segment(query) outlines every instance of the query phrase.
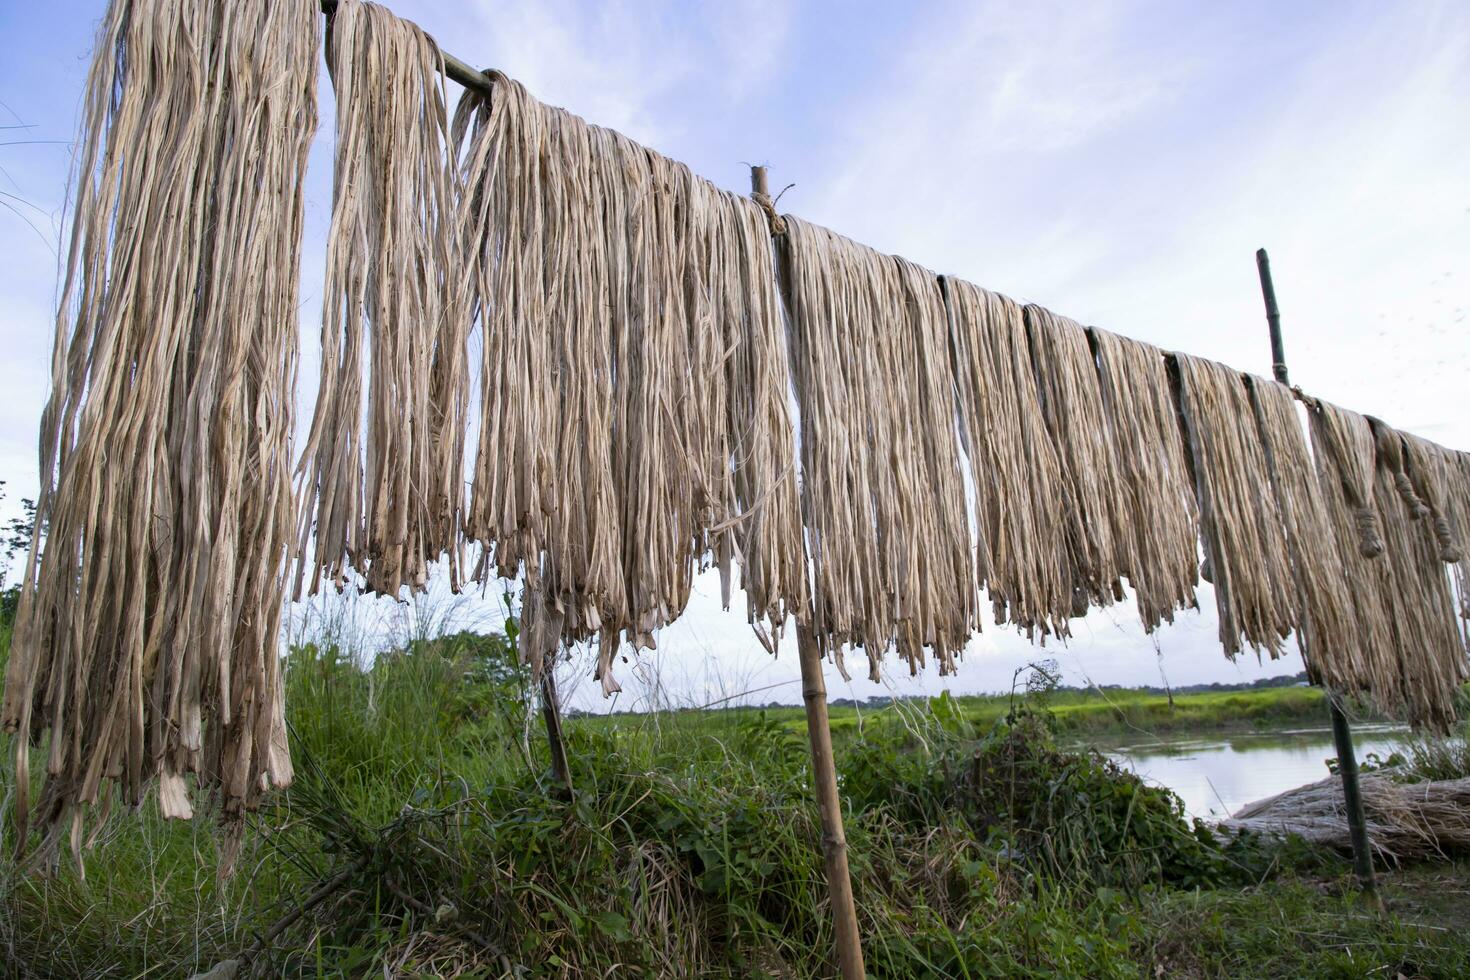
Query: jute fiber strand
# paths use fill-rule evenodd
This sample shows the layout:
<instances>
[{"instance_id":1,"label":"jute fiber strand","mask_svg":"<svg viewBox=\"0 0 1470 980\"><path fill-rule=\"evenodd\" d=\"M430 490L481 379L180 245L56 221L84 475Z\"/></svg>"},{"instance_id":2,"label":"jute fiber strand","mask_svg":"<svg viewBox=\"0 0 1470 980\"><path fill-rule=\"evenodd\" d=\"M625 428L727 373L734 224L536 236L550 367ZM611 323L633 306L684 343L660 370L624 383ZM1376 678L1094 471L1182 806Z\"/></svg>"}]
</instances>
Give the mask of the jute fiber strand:
<instances>
[{"instance_id":1,"label":"jute fiber strand","mask_svg":"<svg viewBox=\"0 0 1470 980\"><path fill-rule=\"evenodd\" d=\"M421 589L427 581L429 563L446 556L452 588L458 589L463 505L463 461L469 396L467 278L458 261L456 166L448 146L449 128L438 47L421 30L375 4L347 0L336 7L327 54L337 102L333 205L324 290L321 374L312 426L301 460L304 504L300 533L304 556L314 536L314 553L300 568L314 593L324 577L340 588L354 569L374 592L397 597L403 585Z\"/></svg>"},{"instance_id":2,"label":"jute fiber strand","mask_svg":"<svg viewBox=\"0 0 1470 980\"><path fill-rule=\"evenodd\" d=\"M1085 613L1086 604L1105 605L1123 597L1120 578L1131 563L1129 519L1105 415L1096 362L1083 326L1033 304L1023 310L1039 389L1042 412L1058 453L1061 494L1066 516L1065 533L1074 599L1074 615Z\"/></svg>"},{"instance_id":3,"label":"jute fiber strand","mask_svg":"<svg viewBox=\"0 0 1470 980\"><path fill-rule=\"evenodd\" d=\"M959 405L960 430L973 470L979 540L975 561L977 580L987 591L998 623L1013 623L1033 639L1051 634L1066 637L1072 608L1072 581L1067 566L1060 468L1042 411L1021 308L1010 299L958 279L946 278L944 284Z\"/></svg>"},{"instance_id":4,"label":"jute fiber strand","mask_svg":"<svg viewBox=\"0 0 1470 980\"><path fill-rule=\"evenodd\" d=\"M1270 477L1270 486L1284 532L1298 599L1297 630L1300 647L1314 681L1340 693L1369 694L1372 682L1353 606L1358 600L1334 543L1335 527L1322 493L1291 389L1273 381L1251 377L1248 382Z\"/></svg>"},{"instance_id":5,"label":"jute fiber strand","mask_svg":"<svg viewBox=\"0 0 1470 980\"><path fill-rule=\"evenodd\" d=\"M484 334L480 426L467 531L490 551L480 575L525 576L531 615L556 618L558 641L598 638L604 691L616 688L609 671L620 637L651 648L656 630L682 613L698 568L718 564L729 601L735 564L741 568L749 618L769 646L789 611L801 610L806 592L787 363L769 234L759 208L692 175L688 169L613 132L536 101L512 80L495 74L492 99L467 94L455 121L456 141L464 143L463 245L473 257L474 312Z\"/></svg>"},{"instance_id":6,"label":"jute fiber strand","mask_svg":"<svg viewBox=\"0 0 1470 980\"><path fill-rule=\"evenodd\" d=\"M1446 508L1452 531L1461 545L1460 557L1451 570L1462 638L1470 650L1470 454L1445 449L1442 453L1442 460L1446 498Z\"/></svg>"},{"instance_id":7,"label":"jute fiber strand","mask_svg":"<svg viewBox=\"0 0 1470 980\"><path fill-rule=\"evenodd\" d=\"M923 269L787 215L786 256L793 370L800 413L803 502L814 585L814 627L841 663L842 644L863 646L875 681L883 653L893 645L914 671L923 664L925 646L933 650L943 672L950 669L976 625L976 599L966 505L954 419L954 383L947 344L947 316L936 278Z\"/></svg>"},{"instance_id":8,"label":"jute fiber strand","mask_svg":"<svg viewBox=\"0 0 1470 980\"><path fill-rule=\"evenodd\" d=\"M1402 681L1403 712L1413 724L1437 731L1449 731L1456 719L1454 703L1458 687L1470 678L1470 666L1458 627L1447 571L1433 536L1404 499L1390 461L1381 460L1377 471L1375 493L1379 507L1385 545L1386 591L1390 598L1391 622L1397 637L1397 665Z\"/></svg>"},{"instance_id":9,"label":"jute fiber strand","mask_svg":"<svg viewBox=\"0 0 1470 980\"><path fill-rule=\"evenodd\" d=\"M1432 442L1408 433L1399 433L1401 439L1405 472L1417 498L1423 505L1422 518L1426 519L1441 560L1449 564L1458 563L1464 553L1464 546L1459 532L1453 527L1448 509L1448 469L1443 448Z\"/></svg>"},{"instance_id":10,"label":"jute fiber strand","mask_svg":"<svg viewBox=\"0 0 1470 980\"><path fill-rule=\"evenodd\" d=\"M1360 470L1356 459L1347 460L1339 451L1344 433L1350 434L1354 445L1373 444L1372 427L1365 417L1317 399L1308 402L1313 444L1323 500L1334 528L1338 556L1352 590L1357 630L1341 638L1343 650L1323 650L1325 656L1356 659L1353 669L1365 672L1356 688L1366 692L1383 711L1422 727L1442 728L1453 720L1453 691L1465 676L1465 651L1462 638L1456 635L1447 579L1432 539L1417 527L1396 485L1390 466L1374 464L1366 490L1357 480ZM1378 550L1372 558L1362 555L1363 503L1371 509Z\"/></svg>"},{"instance_id":11,"label":"jute fiber strand","mask_svg":"<svg viewBox=\"0 0 1470 980\"><path fill-rule=\"evenodd\" d=\"M294 523L290 463L303 172L316 121L315 80L320 18L315 3L183 4L155 0L113 0L101 24L85 93L68 252L40 448L41 490L7 668L3 726L16 734L15 817L22 849L32 820L43 833L35 860L52 861L68 831L73 852L80 848L85 804L137 806L156 777L164 815L185 818L192 810L185 773L218 798L228 822L255 805L264 789L290 782L278 672L278 636ZM31 745L45 745L45 784L32 807L29 762Z\"/></svg>"},{"instance_id":12,"label":"jute fiber strand","mask_svg":"<svg viewBox=\"0 0 1470 980\"><path fill-rule=\"evenodd\" d=\"M1219 363L1175 353L1180 382L1180 403L1193 461L1203 543L1219 615L1219 635L1227 655L1233 659L1245 644L1278 658L1284 641L1296 624L1295 590L1281 517L1269 489L1271 485L1266 456L1254 418L1246 383L1241 374Z\"/></svg>"},{"instance_id":13,"label":"jute fiber strand","mask_svg":"<svg viewBox=\"0 0 1470 980\"><path fill-rule=\"evenodd\" d=\"M1363 557L1372 558L1382 554L1383 545L1373 487L1376 452L1373 431L1366 417L1325 402L1315 402L1312 409L1313 445L1324 472L1336 480L1350 510L1356 537L1356 548Z\"/></svg>"},{"instance_id":14,"label":"jute fiber strand","mask_svg":"<svg viewBox=\"0 0 1470 980\"><path fill-rule=\"evenodd\" d=\"M1356 628L1334 640L1325 637L1315 640L1323 662L1344 692L1366 692L1384 710L1402 717L1406 708L1402 688L1403 677L1397 665L1399 639L1392 620L1395 600L1391 571L1383 555L1383 542L1372 480L1374 469L1371 429L1365 417L1320 400L1307 402L1315 461L1324 507L1331 525L1335 554L1352 591L1352 610ZM1371 515L1372 555L1364 554L1364 530ZM1363 461L1360 453L1367 447L1367 484L1362 483Z\"/></svg>"},{"instance_id":15,"label":"jute fiber strand","mask_svg":"<svg viewBox=\"0 0 1470 980\"><path fill-rule=\"evenodd\" d=\"M1117 486L1124 508L1121 514L1129 559L1125 572L1135 593L1138 610L1146 632L1165 622L1173 622L1175 609L1197 608L1196 590L1199 566L1199 531L1193 481L1163 352L1147 344L1094 328L1091 333L1097 357L1099 379L1117 465Z\"/></svg>"}]
</instances>

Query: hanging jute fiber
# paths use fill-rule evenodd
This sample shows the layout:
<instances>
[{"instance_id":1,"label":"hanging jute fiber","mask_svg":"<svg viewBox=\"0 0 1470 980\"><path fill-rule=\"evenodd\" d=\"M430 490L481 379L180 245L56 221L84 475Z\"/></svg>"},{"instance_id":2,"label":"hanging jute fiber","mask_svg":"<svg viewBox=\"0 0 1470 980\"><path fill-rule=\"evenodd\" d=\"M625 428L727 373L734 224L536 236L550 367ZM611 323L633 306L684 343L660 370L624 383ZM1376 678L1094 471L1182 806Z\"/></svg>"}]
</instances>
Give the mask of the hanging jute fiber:
<instances>
[{"instance_id":1,"label":"hanging jute fiber","mask_svg":"<svg viewBox=\"0 0 1470 980\"><path fill-rule=\"evenodd\" d=\"M519 84L494 74L492 99L467 94L455 121L456 142L464 142L464 234L475 284L474 312L484 332L480 426L468 529L489 550L480 575L524 576L534 616L555 617L561 641L598 639L604 691L615 688L609 669L621 637L652 648L655 631L683 612L697 569L718 564L729 602L734 565L740 566L749 619L769 647L789 612L802 611L806 589L785 344L767 221L757 206L695 177L687 168L614 133L532 99Z\"/></svg>"},{"instance_id":2,"label":"hanging jute fiber","mask_svg":"<svg viewBox=\"0 0 1470 980\"><path fill-rule=\"evenodd\" d=\"M1291 390L1277 382L1251 377L1248 381L1277 511L1280 516L1295 583L1298 644L1314 681L1340 693L1365 694L1371 690L1372 675L1366 663L1371 654L1363 650L1354 607L1357 599L1335 544L1334 524L1323 496Z\"/></svg>"},{"instance_id":3,"label":"hanging jute fiber","mask_svg":"<svg viewBox=\"0 0 1470 980\"><path fill-rule=\"evenodd\" d=\"M1372 431L1365 417L1319 400L1308 401L1314 457L1324 506L1330 523L1335 553L1350 588L1355 629L1334 639L1325 636L1311 638L1313 662L1320 661L1335 690L1369 695L1380 708L1401 717L1406 707L1398 664L1398 638L1392 621L1394 597L1391 572L1383 558L1383 541L1372 477L1375 469Z\"/></svg>"},{"instance_id":4,"label":"hanging jute fiber","mask_svg":"<svg viewBox=\"0 0 1470 980\"><path fill-rule=\"evenodd\" d=\"M1415 724L1437 731L1448 731L1456 721L1455 696L1460 685L1470 678L1470 667L1459 631L1446 568L1427 513L1412 506L1403 493L1402 472L1395 469L1399 459L1391 452L1379 457L1375 490L1383 532L1390 619L1397 637L1397 664L1402 682L1403 713ZM1397 432L1375 422L1374 427L1381 433L1380 448L1401 442Z\"/></svg>"},{"instance_id":5,"label":"hanging jute fiber","mask_svg":"<svg viewBox=\"0 0 1470 980\"><path fill-rule=\"evenodd\" d=\"M375 4L343 0L333 16L327 51L337 106L333 201L321 328L321 373L311 431L301 457L303 511L300 533L304 557L314 534L314 557L303 560L300 576L311 575L308 591L316 592L323 574L340 589L351 569L363 575L370 590L397 597L402 587L423 588L431 561L446 558L452 588L458 589L463 500L463 462L469 398L467 276L458 261L456 168L448 146L449 131L440 50L419 28Z\"/></svg>"},{"instance_id":6,"label":"hanging jute fiber","mask_svg":"<svg viewBox=\"0 0 1470 980\"><path fill-rule=\"evenodd\" d=\"M975 558L978 583L987 590L997 622L1014 624L1033 639L1053 634L1066 637L1072 608L1072 586L1065 545L1061 480L1057 455L1044 421L1021 308L1010 299L958 279L946 278L944 284L959 405L960 429L972 468L979 542Z\"/></svg>"},{"instance_id":7,"label":"hanging jute fiber","mask_svg":"<svg viewBox=\"0 0 1470 980\"><path fill-rule=\"evenodd\" d=\"M1083 613L1087 604L1105 605L1123 597L1120 578L1131 562L1126 502L1120 485L1095 360L1085 330L1076 322L1030 304L1024 311L1043 415L1057 450L1066 520L1065 532L1074 601L1074 615Z\"/></svg>"},{"instance_id":8,"label":"hanging jute fiber","mask_svg":"<svg viewBox=\"0 0 1470 980\"><path fill-rule=\"evenodd\" d=\"M1448 509L1449 471L1444 449L1436 444L1408 433L1400 433L1405 472L1417 498L1424 506L1420 516L1426 520L1441 560L1449 564L1457 564L1465 553L1460 533L1453 527Z\"/></svg>"},{"instance_id":9,"label":"hanging jute fiber","mask_svg":"<svg viewBox=\"0 0 1470 980\"><path fill-rule=\"evenodd\" d=\"M320 20L315 3L228 4L114 0L103 18L88 79L77 155L70 237L40 449L41 490L7 668L3 726L16 734L15 817L22 849L32 819L43 835L34 860L51 861L68 831L73 852L82 845L84 804L137 805L157 777L163 814L182 818L192 812L186 773L220 800L223 818L235 824L266 788L290 782L278 672L278 636L294 522L290 466L303 172L316 121L315 80ZM46 778L34 808L29 799L31 746L44 746Z\"/></svg>"},{"instance_id":10,"label":"hanging jute fiber","mask_svg":"<svg viewBox=\"0 0 1470 980\"><path fill-rule=\"evenodd\" d=\"M1374 428L1364 416L1315 399L1308 403L1313 442L1323 501L1330 517L1345 578L1350 585L1357 630L1341 638L1342 650L1322 649L1318 657L1353 660L1338 671L1340 677L1348 668L1363 675L1355 686L1341 680L1347 689L1364 692L1384 712L1430 729L1442 729L1454 720L1454 691L1466 676L1464 640L1456 634L1447 578L1431 535L1426 533L1401 495L1392 468L1392 454L1380 464L1374 454ZM1363 453L1368 455L1370 482L1362 483Z\"/></svg>"},{"instance_id":11,"label":"hanging jute fiber","mask_svg":"<svg viewBox=\"0 0 1470 980\"><path fill-rule=\"evenodd\" d=\"M1320 469L1334 480L1333 491L1340 490L1351 515L1358 554L1366 558L1376 557L1383 552L1382 533L1374 500L1374 476L1376 453L1373 433L1366 417L1324 402L1315 402L1311 409L1313 445Z\"/></svg>"},{"instance_id":12,"label":"hanging jute fiber","mask_svg":"<svg viewBox=\"0 0 1470 980\"><path fill-rule=\"evenodd\" d=\"M1163 352L1151 345L1096 329L1090 331L1096 351L1103 401L1117 464L1117 488L1122 497L1122 525L1128 540L1126 571L1145 630L1150 632L1163 622L1173 622L1175 609L1197 608L1196 590L1199 566L1199 533L1193 481Z\"/></svg>"},{"instance_id":13,"label":"hanging jute fiber","mask_svg":"<svg viewBox=\"0 0 1470 980\"><path fill-rule=\"evenodd\" d=\"M946 312L936 278L924 270L787 215L786 254L793 368L800 411L803 501L814 580L815 629L841 661L841 644L863 646L875 681L882 654L893 644L912 669L920 667L927 646L947 671L976 626L976 599L966 505L954 419L953 376L947 344Z\"/></svg>"},{"instance_id":14,"label":"hanging jute fiber","mask_svg":"<svg viewBox=\"0 0 1470 980\"><path fill-rule=\"evenodd\" d=\"M1452 533L1461 545L1459 558L1452 570L1457 610L1462 639L1470 650L1470 454L1444 449L1442 459L1447 513Z\"/></svg>"},{"instance_id":15,"label":"hanging jute fiber","mask_svg":"<svg viewBox=\"0 0 1470 980\"><path fill-rule=\"evenodd\" d=\"M1245 381L1239 372L1212 361L1176 353L1180 387L1180 404L1193 461L1203 543L1219 616L1219 635L1227 656L1234 658L1246 644L1275 658L1282 654L1282 643L1296 624L1295 588L1281 520L1270 487L1269 472Z\"/></svg>"}]
</instances>

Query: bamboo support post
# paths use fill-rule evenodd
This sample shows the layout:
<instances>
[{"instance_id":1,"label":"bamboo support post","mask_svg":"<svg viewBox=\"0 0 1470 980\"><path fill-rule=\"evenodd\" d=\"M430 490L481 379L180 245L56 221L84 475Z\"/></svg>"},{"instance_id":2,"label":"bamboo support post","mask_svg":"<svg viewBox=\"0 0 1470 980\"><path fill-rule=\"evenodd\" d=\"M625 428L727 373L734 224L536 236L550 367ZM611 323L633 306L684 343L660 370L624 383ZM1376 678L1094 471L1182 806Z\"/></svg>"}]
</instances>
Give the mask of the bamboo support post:
<instances>
[{"instance_id":1,"label":"bamboo support post","mask_svg":"<svg viewBox=\"0 0 1470 980\"><path fill-rule=\"evenodd\" d=\"M568 801L574 800L574 793L564 738L561 714L555 679L555 657L549 657L542 663L540 685L543 719L549 747L554 778L564 790Z\"/></svg>"},{"instance_id":2,"label":"bamboo support post","mask_svg":"<svg viewBox=\"0 0 1470 980\"><path fill-rule=\"evenodd\" d=\"M1378 898L1370 842L1368 837L1359 780L1359 772L1350 724L1336 693L1324 686L1327 700L1349 828L1355 874L1362 892L1376 902ZM1274 378L1283 385L1289 385L1289 376L1285 359L1280 317L1267 252L1263 247L1255 253L1270 335ZM1322 686L1310 664L1310 654L1305 640L1298 630L1298 643L1312 682Z\"/></svg>"},{"instance_id":3,"label":"bamboo support post","mask_svg":"<svg viewBox=\"0 0 1470 980\"><path fill-rule=\"evenodd\" d=\"M834 925L838 965L843 980L860 980L866 976L851 880L829 721L822 653L813 628L797 623L797 635L803 694L816 794L820 810L824 865ZM774 203L769 194L767 170L764 166L752 166L751 171L752 197L775 219Z\"/></svg>"}]
</instances>

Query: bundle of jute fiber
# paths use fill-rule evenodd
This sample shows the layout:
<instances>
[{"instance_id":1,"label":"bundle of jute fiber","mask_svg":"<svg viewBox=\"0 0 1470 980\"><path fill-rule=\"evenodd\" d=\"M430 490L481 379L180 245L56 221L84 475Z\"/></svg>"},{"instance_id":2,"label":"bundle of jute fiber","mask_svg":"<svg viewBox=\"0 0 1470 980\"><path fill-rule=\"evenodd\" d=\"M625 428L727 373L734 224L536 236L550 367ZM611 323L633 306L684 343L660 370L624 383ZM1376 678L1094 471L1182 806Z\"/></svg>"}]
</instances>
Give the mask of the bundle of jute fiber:
<instances>
[{"instance_id":1,"label":"bundle of jute fiber","mask_svg":"<svg viewBox=\"0 0 1470 980\"><path fill-rule=\"evenodd\" d=\"M1345 575L1346 566L1337 554L1333 522L1323 496L1291 389L1277 382L1251 377L1248 382L1261 442L1264 449L1273 497L1281 520L1298 598L1297 631L1299 646L1314 681L1338 692L1366 695L1372 692L1373 675L1368 663L1371 654L1363 650L1354 605L1353 583Z\"/></svg>"},{"instance_id":2,"label":"bundle of jute fiber","mask_svg":"<svg viewBox=\"0 0 1470 980\"><path fill-rule=\"evenodd\" d=\"M40 450L41 492L7 666L3 726L16 734L15 816L21 849L32 817L44 834L33 859L51 861L68 830L73 851L80 848L85 804L138 804L156 777L165 816L191 814L186 772L219 798L224 819L234 822L269 787L292 779L281 711L278 637L294 521L290 464L303 173L315 122L315 68L319 37L315 3L182 4L145 0L113 0L102 22L88 79L77 156L70 238ZM31 807L29 761L32 745L46 745L46 778L36 807Z\"/></svg>"},{"instance_id":3,"label":"bundle of jute fiber","mask_svg":"<svg viewBox=\"0 0 1470 980\"><path fill-rule=\"evenodd\" d=\"M1399 433L1402 443L1405 473L1417 497L1423 504L1425 512L1422 516L1427 519L1441 560L1449 564L1457 564L1461 559L1465 551L1460 532L1452 524L1447 508L1449 466L1445 450L1437 444L1408 433Z\"/></svg>"},{"instance_id":4,"label":"bundle of jute fiber","mask_svg":"<svg viewBox=\"0 0 1470 980\"><path fill-rule=\"evenodd\" d=\"M785 249L793 370L801 421L802 491L814 588L814 629L841 663L841 644L863 646L875 681L882 654L894 644L913 670L922 664L925 646L933 650L942 670L948 670L977 625L975 588L959 447L954 425L953 378L946 333L946 313L936 278L923 269L787 215Z\"/></svg>"},{"instance_id":5,"label":"bundle of jute fiber","mask_svg":"<svg viewBox=\"0 0 1470 980\"><path fill-rule=\"evenodd\" d=\"M1118 489L1123 499L1123 528L1129 539L1127 573L1146 632L1173 620L1175 609L1197 608L1196 590L1199 566L1199 531L1193 481L1163 352L1153 346L1094 328L1090 333L1095 348L1103 400L1117 465Z\"/></svg>"},{"instance_id":6,"label":"bundle of jute fiber","mask_svg":"<svg viewBox=\"0 0 1470 980\"><path fill-rule=\"evenodd\" d=\"M1470 649L1470 454L1445 449L1442 454L1446 507L1452 531L1462 546L1459 559L1454 565L1452 571L1462 638Z\"/></svg>"},{"instance_id":7,"label":"bundle of jute fiber","mask_svg":"<svg viewBox=\"0 0 1470 980\"><path fill-rule=\"evenodd\" d=\"M1281 516L1269 491L1270 476L1245 381L1239 372L1218 363L1181 354L1173 354L1179 377L1180 406L1193 461L1203 543L1219 615L1219 635L1228 657L1235 658L1244 643L1275 658L1282 654L1282 642L1297 624L1295 592Z\"/></svg>"},{"instance_id":8,"label":"bundle of jute fiber","mask_svg":"<svg viewBox=\"0 0 1470 980\"><path fill-rule=\"evenodd\" d=\"M1057 449L1066 519L1065 530L1074 600L1074 614L1084 613L1086 604L1105 605L1123 597L1120 578L1131 561L1126 501L1117 477L1116 462L1106 417L1096 364L1085 330L1080 324L1035 305L1026 306L1024 313L1043 415Z\"/></svg>"},{"instance_id":9,"label":"bundle of jute fiber","mask_svg":"<svg viewBox=\"0 0 1470 980\"><path fill-rule=\"evenodd\" d=\"M493 98L466 95L454 124L464 150L463 236L475 282L474 312L485 334L480 428L468 529L490 554L479 574L524 575L533 614L556 619L561 640L599 639L603 688L611 691L610 662L623 633L638 646L654 646L654 631L680 614L688 600L694 572L702 565L718 564L729 600L733 564L740 564L750 619L769 646L788 613L803 608L805 581L787 367L770 238L760 209L618 134L536 101L511 80L495 74Z\"/></svg>"},{"instance_id":10,"label":"bundle of jute fiber","mask_svg":"<svg viewBox=\"0 0 1470 980\"><path fill-rule=\"evenodd\" d=\"M1317 399L1308 402L1314 451L1324 503L1331 522L1345 578L1354 590L1353 607L1358 629L1340 639L1345 652L1323 651L1328 656L1352 655L1366 678L1359 686L1383 712L1422 727L1442 729L1453 720L1453 692L1465 675L1465 647L1455 632L1447 578L1432 540L1413 520L1388 467L1375 464L1373 481L1365 489L1357 482L1358 466L1341 455L1343 433L1372 433L1367 418ZM1380 550L1373 558L1362 555L1364 502L1372 511L1372 524Z\"/></svg>"},{"instance_id":11,"label":"bundle of jute fiber","mask_svg":"<svg viewBox=\"0 0 1470 980\"><path fill-rule=\"evenodd\" d=\"M1355 548L1364 558L1380 556L1383 546L1373 488L1376 454L1374 436L1367 417L1318 400L1310 406L1314 449L1324 473L1331 474L1350 508L1356 539Z\"/></svg>"},{"instance_id":12,"label":"bundle of jute fiber","mask_svg":"<svg viewBox=\"0 0 1470 980\"><path fill-rule=\"evenodd\" d=\"M1403 677L1398 667L1398 638L1392 621L1394 604L1398 601L1386 561L1382 558L1383 544L1374 488L1371 430L1365 417L1319 400L1308 400L1307 405L1319 488L1332 533L1331 538L1346 581L1352 590L1352 612L1356 629L1336 639L1337 648L1326 650L1327 638L1315 639L1325 661L1337 664L1335 682L1349 692L1365 693L1385 713L1403 717L1407 709L1402 690ZM1359 481L1363 466L1360 454L1365 435L1369 454L1366 487ZM1364 528L1371 528L1375 550L1371 556L1364 553ZM1358 674L1357 682L1345 679L1350 670Z\"/></svg>"},{"instance_id":13,"label":"bundle of jute fiber","mask_svg":"<svg viewBox=\"0 0 1470 980\"><path fill-rule=\"evenodd\" d=\"M1413 724L1437 731L1448 731L1456 721L1455 698L1458 689L1470 676L1470 662L1457 626L1457 616L1446 570L1438 544L1422 516L1417 516L1399 492L1400 486L1391 461L1379 460L1375 489L1385 546L1385 582L1391 622L1396 635L1397 665L1401 678L1404 713Z\"/></svg>"},{"instance_id":14,"label":"bundle of jute fiber","mask_svg":"<svg viewBox=\"0 0 1470 980\"><path fill-rule=\"evenodd\" d=\"M977 582L987 590L997 622L1011 622L1033 639L1051 634L1066 637L1072 608L1072 583L1067 567L1060 468L1043 416L1021 307L1008 298L954 278L942 280L949 319L950 341L959 405L960 431L970 460L975 488L979 542L975 559Z\"/></svg>"},{"instance_id":15,"label":"bundle of jute fiber","mask_svg":"<svg viewBox=\"0 0 1470 980\"><path fill-rule=\"evenodd\" d=\"M300 463L303 505L298 599L310 564L310 592L316 592L323 575L340 588L354 569L374 592L397 597L403 586L424 587L430 562L446 557L452 588L458 589L463 497L463 461L469 399L467 281L458 254L456 165L448 146L449 128L438 47L422 30L375 4L343 0L333 15L327 54L337 102L336 161L323 307L321 373L312 425Z\"/></svg>"}]
</instances>

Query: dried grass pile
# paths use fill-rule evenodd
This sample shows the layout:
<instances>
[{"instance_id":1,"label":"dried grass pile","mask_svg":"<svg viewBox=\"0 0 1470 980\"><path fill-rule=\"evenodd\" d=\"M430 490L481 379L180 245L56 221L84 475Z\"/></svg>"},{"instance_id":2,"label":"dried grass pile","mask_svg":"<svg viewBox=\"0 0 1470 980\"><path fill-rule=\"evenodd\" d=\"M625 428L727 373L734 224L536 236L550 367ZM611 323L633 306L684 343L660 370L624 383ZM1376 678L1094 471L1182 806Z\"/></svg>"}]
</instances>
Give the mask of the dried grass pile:
<instances>
[{"instance_id":1,"label":"dried grass pile","mask_svg":"<svg viewBox=\"0 0 1470 980\"><path fill-rule=\"evenodd\" d=\"M937 280L928 271L787 215L786 262L793 370L800 410L803 502L814 584L814 625L818 635L829 638L840 667L842 643L864 647L875 681L883 653L892 645L914 670L923 663L925 646L933 650L942 670L949 670L977 625L974 580L966 505L954 419L954 382L948 348L946 311Z\"/></svg>"},{"instance_id":2,"label":"dried grass pile","mask_svg":"<svg viewBox=\"0 0 1470 980\"><path fill-rule=\"evenodd\" d=\"M463 492L463 464L469 394L467 293L458 248L456 166L452 157L440 50L422 30L375 4L344 0L335 8L327 53L337 104L333 202L322 319L322 365L313 423L301 460L303 486L302 553L314 542L309 591L316 592L323 574L339 588L354 569L374 592L397 597L403 585L421 589L428 579L428 564L446 555L452 587L458 589Z\"/></svg>"},{"instance_id":3,"label":"dried grass pile","mask_svg":"<svg viewBox=\"0 0 1470 980\"><path fill-rule=\"evenodd\" d=\"M600 637L604 689L611 690L610 662L621 635L640 646L654 646L654 632L683 612L697 568L718 563L729 595L733 565L740 564L750 619L770 645L788 612L801 611L806 591L785 344L769 233L761 210L625 137L533 100L520 85L497 74L492 99L467 94L455 122L456 140L463 143L463 234L474 282L473 310L484 332L481 416L467 533L491 549L480 575L524 576L537 609L563 641Z\"/></svg>"},{"instance_id":4,"label":"dried grass pile","mask_svg":"<svg viewBox=\"0 0 1470 980\"><path fill-rule=\"evenodd\" d=\"M1470 779L1399 782L1391 771L1362 774L1359 784L1370 846L1379 858L1395 861L1422 860L1446 860L1470 850ZM1223 828L1283 838L1293 835L1346 852L1351 851L1351 838L1341 779L1335 776L1247 805L1221 824Z\"/></svg>"},{"instance_id":5,"label":"dried grass pile","mask_svg":"<svg viewBox=\"0 0 1470 980\"><path fill-rule=\"evenodd\" d=\"M1265 489L1272 485L1265 451L1254 419L1249 390L1241 374L1219 363L1176 353L1182 416L1190 444L1209 581L1214 585L1219 616L1219 636L1228 657L1234 658L1246 644L1275 658L1282 654L1282 642L1295 627L1297 610L1294 582L1282 521L1273 496Z\"/></svg>"},{"instance_id":6,"label":"dried grass pile","mask_svg":"<svg viewBox=\"0 0 1470 980\"><path fill-rule=\"evenodd\" d=\"M254 806L265 788L290 782L278 672L278 633L295 520L290 465L303 171L316 120L315 83L320 18L315 3L193 4L113 0L102 22L86 89L65 274L52 366L52 392L43 414L36 529L47 536L43 561L33 540L23 583L7 671L3 724L16 743L15 816L23 849L31 819L44 834L35 860L54 860L63 835L79 850L86 804L137 805L157 777L164 814L186 817L192 809L185 773L218 799L227 822ZM28 799L30 746L47 739L46 780L34 808Z\"/></svg>"},{"instance_id":7,"label":"dried grass pile","mask_svg":"<svg viewBox=\"0 0 1470 980\"><path fill-rule=\"evenodd\" d=\"M1120 578L1132 562L1129 515L1119 479L1095 358L1085 330L1080 324L1035 305L1026 306L1024 312L1043 414L1058 455L1070 579L1074 597L1074 614L1084 614L1087 605L1106 605L1123 597Z\"/></svg>"},{"instance_id":8,"label":"dried grass pile","mask_svg":"<svg viewBox=\"0 0 1470 980\"><path fill-rule=\"evenodd\" d=\"M959 406L959 429L972 467L978 540L975 559L976 581L987 590L997 622L1014 624L1030 637L1067 636L1072 608L1071 581L1066 562L1060 466L1043 416L1021 307L1010 299L955 278L942 280L949 315L950 341Z\"/></svg>"},{"instance_id":9,"label":"dried grass pile","mask_svg":"<svg viewBox=\"0 0 1470 980\"><path fill-rule=\"evenodd\" d=\"M1199 566L1199 533L1193 479L1163 352L1147 344L1096 329L1090 332L1096 352L1103 404L1116 458L1121 532L1126 536L1128 561L1124 570L1135 593L1138 610L1146 632L1163 622L1173 622L1175 609L1195 608Z\"/></svg>"}]
</instances>

